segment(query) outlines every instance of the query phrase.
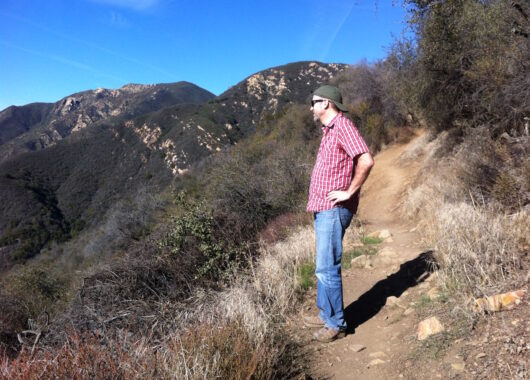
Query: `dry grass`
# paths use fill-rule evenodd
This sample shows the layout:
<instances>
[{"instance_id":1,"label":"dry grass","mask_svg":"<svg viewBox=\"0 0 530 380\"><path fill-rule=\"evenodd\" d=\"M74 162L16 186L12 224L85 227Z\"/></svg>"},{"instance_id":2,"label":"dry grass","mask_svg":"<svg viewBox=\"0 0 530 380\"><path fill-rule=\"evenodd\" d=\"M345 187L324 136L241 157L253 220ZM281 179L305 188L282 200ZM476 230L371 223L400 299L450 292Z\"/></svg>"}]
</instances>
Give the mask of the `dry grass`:
<instances>
[{"instance_id":1,"label":"dry grass","mask_svg":"<svg viewBox=\"0 0 530 380\"><path fill-rule=\"evenodd\" d=\"M271 246L263 246L261 256L246 273L233 273L233 280L226 289L215 291L196 290L185 302L169 305L161 300L150 303L152 319L151 333L139 335L127 330L127 323L120 323L117 329L111 324L119 320L100 322L97 332L83 333L69 332L66 339L61 345L40 350L33 357L26 348L13 360L4 355L0 362L0 377L28 379L33 378L70 378L75 379L92 378L96 379L111 378L154 378L199 379L207 378L262 379L293 377L299 369L292 361L296 352L283 330L283 323L287 315L293 311L300 288L296 274L298 265L314 258L314 233L312 227L301 227L288 238ZM137 315L136 319L148 318L150 315ZM156 333L160 325L165 334Z\"/></svg>"},{"instance_id":2,"label":"dry grass","mask_svg":"<svg viewBox=\"0 0 530 380\"><path fill-rule=\"evenodd\" d=\"M439 284L454 295L470 300L470 295L475 297L513 289L524 285L529 263L527 257L530 215L524 206L527 202L524 188L520 187L516 197L517 203L508 206L499 201L499 182L504 180L501 173L523 173L518 167L524 168L525 163L510 153L510 147L491 140L485 130L477 130L461 138L456 138L447 132L442 133L435 140L425 143L423 153L418 145L406 155L413 157L424 156L424 164L416 181L410 189L402 207L403 213L418 222L425 240L435 248L435 258L440 266ZM511 182L524 183L525 179L518 177ZM521 160L528 161L528 155Z\"/></svg>"}]
</instances>

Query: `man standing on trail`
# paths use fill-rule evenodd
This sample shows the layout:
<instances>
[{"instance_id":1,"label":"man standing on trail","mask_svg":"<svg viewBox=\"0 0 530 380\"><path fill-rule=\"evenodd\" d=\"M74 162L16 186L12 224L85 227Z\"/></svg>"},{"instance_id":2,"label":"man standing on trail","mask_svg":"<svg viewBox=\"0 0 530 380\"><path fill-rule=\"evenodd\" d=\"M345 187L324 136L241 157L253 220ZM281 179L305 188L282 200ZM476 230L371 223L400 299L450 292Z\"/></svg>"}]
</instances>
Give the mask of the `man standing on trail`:
<instances>
[{"instance_id":1,"label":"man standing on trail","mask_svg":"<svg viewBox=\"0 0 530 380\"><path fill-rule=\"evenodd\" d=\"M330 342L346 334L346 322L344 318L342 282L341 274L342 240L345 232L357 210L360 188L365 181L374 163L368 147L352 122L342 115L348 110L342 103L342 96L337 86L323 85L313 93L310 110L313 112L314 120L321 122L323 133L315 165L312 172L307 211L313 212L316 237L316 276L318 280L317 295L317 305L320 310L318 315L304 316L304 325L311 327L321 327L312 337L321 342Z\"/></svg>"}]
</instances>

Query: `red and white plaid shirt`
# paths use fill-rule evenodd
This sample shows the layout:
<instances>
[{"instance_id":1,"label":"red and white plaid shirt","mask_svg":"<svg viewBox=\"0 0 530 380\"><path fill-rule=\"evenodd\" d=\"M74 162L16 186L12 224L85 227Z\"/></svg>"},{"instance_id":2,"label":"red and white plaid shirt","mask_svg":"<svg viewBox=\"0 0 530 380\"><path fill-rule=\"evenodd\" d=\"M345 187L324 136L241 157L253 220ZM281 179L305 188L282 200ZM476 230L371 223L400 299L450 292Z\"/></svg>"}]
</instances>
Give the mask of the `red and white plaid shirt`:
<instances>
[{"instance_id":1,"label":"red and white plaid shirt","mask_svg":"<svg viewBox=\"0 0 530 380\"><path fill-rule=\"evenodd\" d=\"M326 200L326 196L330 191L337 190L347 190L351 183L354 170L354 160L358 155L369 152L367 145L352 122L340 113L327 125L322 128L323 134L315 165L313 169L312 174L309 192L309 200L307 206L307 211L314 212L328 210L333 208L332 203ZM339 206L350 209L354 214L357 210L359 196L358 192L347 201L340 203Z\"/></svg>"}]
</instances>

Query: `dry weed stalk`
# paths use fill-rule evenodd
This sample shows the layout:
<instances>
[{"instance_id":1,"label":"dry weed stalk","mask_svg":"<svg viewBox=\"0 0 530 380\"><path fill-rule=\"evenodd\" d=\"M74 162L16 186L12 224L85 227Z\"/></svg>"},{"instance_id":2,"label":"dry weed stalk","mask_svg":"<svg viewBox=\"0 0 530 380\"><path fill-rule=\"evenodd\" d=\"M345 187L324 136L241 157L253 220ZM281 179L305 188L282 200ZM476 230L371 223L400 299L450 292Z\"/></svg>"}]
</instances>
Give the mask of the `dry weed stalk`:
<instances>
[{"instance_id":1,"label":"dry weed stalk","mask_svg":"<svg viewBox=\"0 0 530 380\"><path fill-rule=\"evenodd\" d=\"M410 218L416 220L421 227L424 240L435 248L435 258L440 266L439 284L454 294L470 301L470 296L483 296L496 292L513 290L512 288L524 284L524 266L522 260L522 247L528 244L529 228L529 213L523 208L511 214L501 207L490 194L495 176L507 169L502 167L501 157L505 149L490 139L483 129L472 132L460 140L451 138L450 133L444 132L431 142L424 145L423 153L424 163L416 181L410 189L402 207L403 213ZM418 156L419 147L415 146L412 153L406 156Z\"/></svg>"},{"instance_id":2,"label":"dry weed stalk","mask_svg":"<svg viewBox=\"0 0 530 380\"><path fill-rule=\"evenodd\" d=\"M168 305L146 287L137 275L129 271L108 273L112 279L106 286L116 287L114 294L125 292L127 296L135 294L122 286L130 281L149 294L151 302L140 305L140 299L121 300L115 297L116 304L128 303L127 312L141 312L136 318L152 324L151 332L139 337L128 333L120 315L99 322L97 334L70 333L66 342L56 349L37 352L33 358L23 353L13 360L4 355L0 360L0 376L8 378L97 378L162 378L185 379L224 378L261 378L288 377L292 376L292 363L285 362L287 353L285 339L277 339L282 336L282 324L288 312L292 310L297 293L296 266L313 258L314 233L312 227L302 227L283 242L262 247L262 255L246 273L234 273L234 279L225 290L213 292L197 290L184 302ZM103 290L101 282L94 281L87 290L99 293ZM148 307L154 308L149 315L144 314ZM120 327L112 334L113 323Z\"/></svg>"}]
</instances>

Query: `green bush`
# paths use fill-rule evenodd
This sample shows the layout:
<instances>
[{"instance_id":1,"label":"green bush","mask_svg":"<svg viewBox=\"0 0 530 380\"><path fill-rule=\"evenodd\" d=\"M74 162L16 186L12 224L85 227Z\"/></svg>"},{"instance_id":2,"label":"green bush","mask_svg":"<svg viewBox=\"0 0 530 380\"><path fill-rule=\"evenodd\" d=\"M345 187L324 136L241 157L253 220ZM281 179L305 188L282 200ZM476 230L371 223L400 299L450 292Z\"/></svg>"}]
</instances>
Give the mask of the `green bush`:
<instances>
[{"instance_id":1,"label":"green bush","mask_svg":"<svg viewBox=\"0 0 530 380\"><path fill-rule=\"evenodd\" d=\"M184 210L180 214L172 219L169 224L169 228L164 238L160 243L160 247L167 249L175 256L190 255L197 255L202 256L201 263L197 269L198 275L219 278L223 273L223 271L236 264L242 254L242 250L238 244L222 235L222 231L210 211L200 202L196 203L188 201L184 193L177 194L178 205Z\"/></svg>"},{"instance_id":2,"label":"green bush","mask_svg":"<svg viewBox=\"0 0 530 380\"><path fill-rule=\"evenodd\" d=\"M530 48L529 29L527 19L530 9L530 4L522 2L463 0L436 1L432 0L406 0L411 12L410 25L415 33L416 51L413 86L417 88L413 107L418 108L429 124L441 131L459 125L469 125L476 126L488 123L498 135L501 131L524 130L524 117L530 113L530 104L528 100Z\"/></svg>"}]
</instances>

